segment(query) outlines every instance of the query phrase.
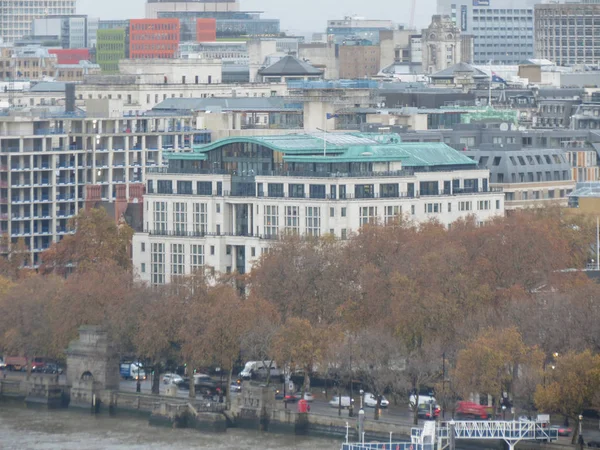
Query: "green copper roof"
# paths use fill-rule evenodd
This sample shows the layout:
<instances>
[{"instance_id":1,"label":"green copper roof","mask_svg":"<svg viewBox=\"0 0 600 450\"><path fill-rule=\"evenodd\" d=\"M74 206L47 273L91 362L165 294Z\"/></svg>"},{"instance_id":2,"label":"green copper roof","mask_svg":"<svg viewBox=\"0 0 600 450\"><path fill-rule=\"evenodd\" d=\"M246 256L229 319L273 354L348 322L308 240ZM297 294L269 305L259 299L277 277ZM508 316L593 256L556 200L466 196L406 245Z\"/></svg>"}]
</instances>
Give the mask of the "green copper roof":
<instances>
[{"instance_id":1,"label":"green copper roof","mask_svg":"<svg viewBox=\"0 0 600 450\"><path fill-rule=\"evenodd\" d=\"M194 151L190 153L170 153L165 155L169 159L206 160L206 153L228 144L243 143L252 143L265 146L275 151L284 153L285 162L328 163L361 162L384 162L401 161L404 167L424 167L456 165L473 166L477 163L466 156L443 143L402 143L399 135L395 134L355 133L329 133L325 134L299 134L226 138L207 145L194 146Z\"/></svg>"}]
</instances>

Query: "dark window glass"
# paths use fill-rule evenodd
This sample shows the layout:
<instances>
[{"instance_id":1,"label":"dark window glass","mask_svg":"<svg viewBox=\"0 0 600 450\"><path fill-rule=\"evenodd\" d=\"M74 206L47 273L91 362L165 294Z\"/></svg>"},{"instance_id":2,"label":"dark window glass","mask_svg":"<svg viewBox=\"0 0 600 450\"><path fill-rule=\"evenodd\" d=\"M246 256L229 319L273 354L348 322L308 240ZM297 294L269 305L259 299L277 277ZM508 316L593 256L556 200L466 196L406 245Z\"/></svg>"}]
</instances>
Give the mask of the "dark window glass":
<instances>
[{"instance_id":1,"label":"dark window glass","mask_svg":"<svg viewBox=\"0 0 600 450\"><path fill-rule=\"evenodd\" d=\"M386 198L395 198L399 197L399 185L396 183L392 184L381 184L380 187L380 196Z\"/></svg>"},{"instance_id":2,"label":"dark window glass","mask_svg":"<svg viewBox=\"0 0 600 450\"><path fill-rule=\"evenodd\" d=\"M199 182L201 181L197 182L197 195L209 196L212 195L212 182Z\"/></svg>"},{"instance_id":3,"label":"dark window glass","mask_svg":"<svg viewBox=\"0 0 600 450\"><path fill-rule=\"evenodd\" d=\"M289 196L295 198L304 198L305 196L304 185L302 184L290 184L289 187Z\"/></svg>"},{"instance_id":4,"label":"dark window glass","mask_svg":"<svg viewBox=\"0 0 600 450\"><path fill-rule=\"evenodd\" d=\"M157 183L157 192L160 194L172 194L172 181L170 180L158 180Z\"/></svg>"},{"instance_id":5,"label":"dark window glass","mask_svg":"<svg viewBox=\"0 0 600 450\"><path fill-rule=\"evenodd\" d=\"M326 198L326 186L324 185L312 185L311 183L310 188L310 198L319 198L323 199Z\"/></svg>"},{"instance_id":6,"label":"dark window glass","mask_svg":"<svg viewBox=\"0 0 600 450\"><path fill-rule=\"evenodd\" d=\"M268 196L271 197L282 197L284 196L284 192L283 183L268 183Z\"/></svg>"},{"instance_id":7,"label":"dark window glass","mask_svg":"<svg viewBox=\"0 0 600 450\"><path fill-rule=\"evenodd\" d=\"M192 194L192 181L177 181L177 190L178 194Z\"/></svg>"}]
</instances>

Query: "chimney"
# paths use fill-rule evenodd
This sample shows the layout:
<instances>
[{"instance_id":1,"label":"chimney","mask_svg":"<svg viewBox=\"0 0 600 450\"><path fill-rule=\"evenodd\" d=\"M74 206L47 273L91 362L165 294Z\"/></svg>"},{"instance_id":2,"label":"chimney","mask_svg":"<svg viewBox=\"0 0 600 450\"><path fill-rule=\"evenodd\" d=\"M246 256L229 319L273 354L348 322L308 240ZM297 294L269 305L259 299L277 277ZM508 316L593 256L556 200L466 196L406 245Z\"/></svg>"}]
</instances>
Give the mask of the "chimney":
<instances>
[{"instance_id":1,"label":"chimney","mask_svg":"<svg viewBox=\"0 0 600 450\"><path fill-rule=\"evenodd\" d=\"M65 86L65 110L67 113L71 113L75 112L75 84L73 83L67 83Z\"/></svg>"},{"instance_id":2,"label":"chimney","mask_svg":"<svg viewBox=\"0 0 600 450\"><path fill-rule=\"evenodd\" d=\"M101 200L101 194L102 186L98 185L86 185L85 188L85 209L88 210L94 208L95 204Z\"/></svg>"},{"instance_id":3,"label":"chimney","mask_svg":"<svg viewBox=\"0 0 600 450\"><path fill-rule=\"evenodd\" d=\"M116 189L115 212L115 219L118 224L122 215L126 212L127 208L127 194L126 196L127 186L124 184L120 184L115 187Z\"/></svg>"},{"instance_id":4,"label":"chimney","mask_svg":"<svg viewBox=\"0 0 600 450\"><path fill-rule=\"evenodd\" d=\"M142 203L143 201L143 196L145 192L145 185L142 183L137 183L135 184L130 184L129 187L130 196L129 197L129 202L132 203Z\"/></svg>"}]
</instances>

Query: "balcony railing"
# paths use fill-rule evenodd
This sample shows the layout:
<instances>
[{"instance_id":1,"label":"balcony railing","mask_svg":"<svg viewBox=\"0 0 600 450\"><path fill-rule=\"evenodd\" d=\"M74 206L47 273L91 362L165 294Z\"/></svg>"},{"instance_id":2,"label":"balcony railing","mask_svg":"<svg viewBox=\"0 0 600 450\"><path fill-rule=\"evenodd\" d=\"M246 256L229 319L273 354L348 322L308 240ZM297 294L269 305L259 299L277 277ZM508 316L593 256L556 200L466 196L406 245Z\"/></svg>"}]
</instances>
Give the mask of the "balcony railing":
<instances>
[{"instance_id":1,"label":"balcony railing","mask_svg":"<svg viewBox=\"0 0 600 450\"><path fill-rule=\"evenodd\" d=\"M197 232L189 231L185 232L181 231L153 230L145 230L144 232L154 236L177 237L196 237L200 238L207 237L219 237L223 236L236 237L252 237L267 240L275 240L279 238L277 235L269 235L246 233L239 233L223 232L219 233L211 232Z\"/></svg>"}]
</instances>

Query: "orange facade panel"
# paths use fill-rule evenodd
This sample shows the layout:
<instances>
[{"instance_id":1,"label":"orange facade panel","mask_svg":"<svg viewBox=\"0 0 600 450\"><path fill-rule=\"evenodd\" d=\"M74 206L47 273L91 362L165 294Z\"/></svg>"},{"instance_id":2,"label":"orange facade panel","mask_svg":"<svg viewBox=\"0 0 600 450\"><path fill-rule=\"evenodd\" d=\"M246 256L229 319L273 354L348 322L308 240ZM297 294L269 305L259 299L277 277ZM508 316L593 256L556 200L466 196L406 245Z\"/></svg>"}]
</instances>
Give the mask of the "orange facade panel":
<instances>
[{"instance_id":1,"label":"orange facade panel","mask_svg":"<svg viewBox=\"0 0 600 450\"><path fill-rule=\"evenodd\" d=\"M216 42L216 19L212 18L198 18L196 25L196 38L197 42Z\"/></svg>"},{"instance_id":2,"label":"orange facade panel","mask_svg":"<svg viewBox=\"0 0 600 450\"><path fill-rule=\"evenodd\" d=\"M130 59L171 59L176 57L178 51L180 40L180 26L179 19L132 19L130 22Z\"/></svg>"}]
</instances>

